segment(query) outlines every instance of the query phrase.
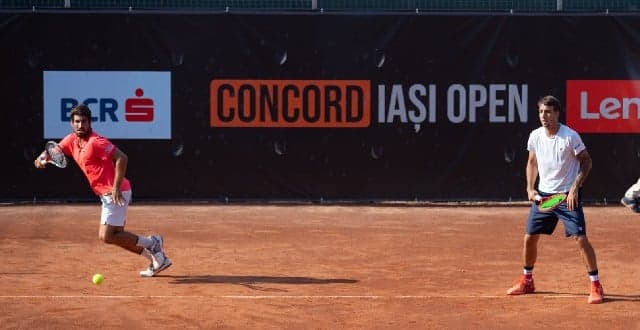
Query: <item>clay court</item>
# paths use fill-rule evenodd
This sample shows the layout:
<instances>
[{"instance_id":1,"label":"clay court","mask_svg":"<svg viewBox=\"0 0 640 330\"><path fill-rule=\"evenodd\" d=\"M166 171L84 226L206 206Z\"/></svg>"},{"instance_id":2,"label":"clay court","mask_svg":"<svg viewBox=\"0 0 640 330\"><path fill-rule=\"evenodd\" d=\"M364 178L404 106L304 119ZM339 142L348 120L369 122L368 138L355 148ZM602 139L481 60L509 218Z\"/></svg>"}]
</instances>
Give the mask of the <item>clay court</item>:
<instances>
[{"instance_id":1,"label":"clay court","mask_svg":"<svg viewBox=\"0 0 640 330\"><path fill-rule=\"evenodd\" d=\"M166 252L175 265L155 278L139 278L137 272L147 266L142 258L98 241L99 204L0 206L0 323L2 328L301 328L320 329L355 328L421 329L428 328L598 328L619 329L640 328L640 265L640 218L621 206L585 207L589 236L596 250L606 298L603 305L587 305L588 279L574 240L564 238L561 224L554 235L541 240L536 275L537 294L509 298L504 292L521 273L521 242L528 207L455 207L287 205L264 206L242 205L131 205L127 229L140 234L163 233ZM99 287L90 282L93 273L104 273L105 282Z\"/></svg>"}]
</instances>

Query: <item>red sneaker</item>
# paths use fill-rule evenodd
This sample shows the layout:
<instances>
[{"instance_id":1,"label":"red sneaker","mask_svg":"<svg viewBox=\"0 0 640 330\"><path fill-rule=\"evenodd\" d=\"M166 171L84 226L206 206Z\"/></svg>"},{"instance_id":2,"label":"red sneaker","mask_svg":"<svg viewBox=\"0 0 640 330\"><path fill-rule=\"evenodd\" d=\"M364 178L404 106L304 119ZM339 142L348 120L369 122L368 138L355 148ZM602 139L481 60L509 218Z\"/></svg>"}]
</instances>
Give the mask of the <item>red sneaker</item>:
<instances>
[{"instance_id":1,"label":"red sneaker","mask_svg":"<svg viewBox=\"0 0 640 330\"><path fill-rule=\"evenodd\" d=\"M510 295L518 295L527 294L535 292L535 290L534 281L532 277L529 278L524 275L522 275L522 276L514 286L507 290L507 294Z\"/></svg>"},{"instance_id":2,"label":"red sneaker","mask_svg":"<svg viewBox=\"0 0 640 330\"><path fill-rule=\"evenodd\" d=\"M603 302L604 298L604 294L602 285L598 282L592 282L591 286L591 290L590 294L588 298L588 303L591 304L599 304Z\"/></svg>"}]
</instances>

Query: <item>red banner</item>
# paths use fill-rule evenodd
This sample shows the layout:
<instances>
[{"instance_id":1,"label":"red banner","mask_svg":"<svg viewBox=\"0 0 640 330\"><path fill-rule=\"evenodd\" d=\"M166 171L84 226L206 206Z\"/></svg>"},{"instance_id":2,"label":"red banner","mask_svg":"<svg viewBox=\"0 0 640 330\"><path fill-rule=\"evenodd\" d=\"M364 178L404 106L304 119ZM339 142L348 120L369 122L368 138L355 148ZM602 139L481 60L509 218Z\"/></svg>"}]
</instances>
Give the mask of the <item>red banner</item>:
<instances>
[{"instance_id":1,"label":"red banner","mask_svg":"<svg viewBox=\"0 0 640 330\"><path fill-rule=\"evenodd\" d=\"M567 80L567 124L579 132L590 133L640 133L640 80Z\"/></svg>"}]
</instances>

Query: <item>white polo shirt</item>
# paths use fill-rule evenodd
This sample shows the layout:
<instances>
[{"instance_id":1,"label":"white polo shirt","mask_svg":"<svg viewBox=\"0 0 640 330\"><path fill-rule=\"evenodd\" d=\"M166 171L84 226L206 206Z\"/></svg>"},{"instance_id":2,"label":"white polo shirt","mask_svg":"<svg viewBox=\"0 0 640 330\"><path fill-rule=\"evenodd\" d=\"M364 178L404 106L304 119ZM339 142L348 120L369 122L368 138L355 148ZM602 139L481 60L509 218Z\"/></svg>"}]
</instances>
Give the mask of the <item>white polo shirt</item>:
<instances>
[{"instance_id":1,"label":"white polo shirt","mask_svg":"<svg viewBox=\"0 0 640 330\"><path fill-rule=\"evenodd\" d=\"M578 133L565 125L561 124L556 136L548 137L544 127L540 127L532 131L527 142L527 150L535 153L537 161L539 176L538 190L544 192L551 193L568 192L571 186L574 182L580 169L580 162L576 156L586 148Z\"/></svg>"}]
</instances>

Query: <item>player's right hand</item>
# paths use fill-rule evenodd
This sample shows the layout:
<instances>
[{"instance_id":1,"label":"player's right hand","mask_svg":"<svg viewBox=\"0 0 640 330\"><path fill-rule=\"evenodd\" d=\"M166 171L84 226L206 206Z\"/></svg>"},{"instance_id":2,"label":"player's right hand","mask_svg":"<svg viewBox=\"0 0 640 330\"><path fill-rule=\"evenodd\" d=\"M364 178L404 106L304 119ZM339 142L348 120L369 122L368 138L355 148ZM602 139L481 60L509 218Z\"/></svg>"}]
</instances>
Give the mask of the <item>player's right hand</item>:
<instances>
[{"instance_id":1,"label":"player's right hand","mask_svg":"<svg viewBox=\"0 0 640 330\"><path fill-rule=\"evenodd\" d=\"M36 158L34 161L34 166L37 168L42 169L40 168L44 168L46 167L46 163L43 164L40 158Z\"/></svg>"},{"instance_id":2,"label":"player's right hand","mask_svg":"<svg viewBox=\"0 0 640 330\"><path fill-rule=\"evenodd\" d=\"M34 166L37 168L45 168L47 163L46 160L46 152L42 152L34 161Z\"/></svg>"}]
</instances>

